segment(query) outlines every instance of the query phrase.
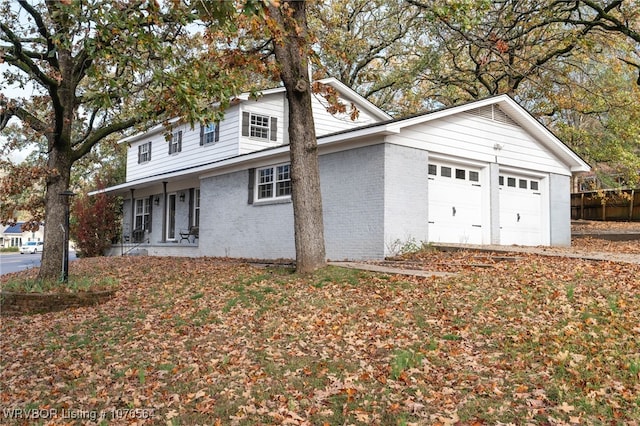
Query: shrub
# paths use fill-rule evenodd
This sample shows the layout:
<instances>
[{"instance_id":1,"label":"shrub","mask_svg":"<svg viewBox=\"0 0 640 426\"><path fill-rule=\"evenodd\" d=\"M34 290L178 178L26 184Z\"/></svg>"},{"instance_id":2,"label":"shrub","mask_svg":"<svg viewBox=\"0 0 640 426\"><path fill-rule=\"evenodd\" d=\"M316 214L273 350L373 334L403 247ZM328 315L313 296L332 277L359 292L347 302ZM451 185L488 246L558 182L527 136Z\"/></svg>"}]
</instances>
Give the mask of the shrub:
<instances>
[{"instance_id":1,"label":"shrub","mask_svg":"<svg viewBox=\"0 0 640 426\"><path fill-rule=\"evenodd\" d=\"M100 193L91 197L85 194L77 197L74 202L72 211L73 220L70 227L71 238L75 241L80 256L87 257L94 257L103 255L106 249L110 247L113 239L115 238L118 232L117 221L119 216L118 211L118 201L116 197L111 197L104 193Z\"/></svg>"}]
</instances>

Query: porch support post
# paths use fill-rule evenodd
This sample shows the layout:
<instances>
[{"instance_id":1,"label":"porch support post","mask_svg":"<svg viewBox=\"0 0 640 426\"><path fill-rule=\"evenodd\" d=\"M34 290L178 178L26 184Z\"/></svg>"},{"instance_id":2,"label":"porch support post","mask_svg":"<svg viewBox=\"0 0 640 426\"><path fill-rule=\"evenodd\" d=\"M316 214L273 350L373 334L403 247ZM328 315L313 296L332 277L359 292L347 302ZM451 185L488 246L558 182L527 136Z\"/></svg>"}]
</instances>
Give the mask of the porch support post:
<instances>
[{"instance_id":1,"label":"porch support post","mask_svg":"<svg viewBox=\"0 0 640 426\"><path fill-rule=\"evenodd\" d=\"M165 180L163 183L163 198L162 221L162 231L161 242L166 242L167 226L167 209L168 205L167 194L167 183Z\"/></svg>"}]
</instances>

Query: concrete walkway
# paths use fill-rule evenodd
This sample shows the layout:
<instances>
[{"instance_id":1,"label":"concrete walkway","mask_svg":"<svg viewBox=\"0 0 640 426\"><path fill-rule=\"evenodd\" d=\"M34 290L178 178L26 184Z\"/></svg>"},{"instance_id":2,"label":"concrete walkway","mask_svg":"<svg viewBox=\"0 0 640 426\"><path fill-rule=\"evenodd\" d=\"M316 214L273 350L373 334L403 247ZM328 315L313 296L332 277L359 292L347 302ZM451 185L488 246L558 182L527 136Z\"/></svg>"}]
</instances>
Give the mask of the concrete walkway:
<instances>
[{"instance_id":1,"label":"concrete walkway","mask_svg":"<svg viewBox=\"0 0 640 426\"><path fill-rule=\"evenodd\" d=\"M509 253L528 253L549 256L556 256L589 260L602 261L609 261L625 263L640 264L640 254L633 254L606 252L588 252L568 247L540 247L512 246L488 245L450 244L434 244L434 246L443 251L452 250L470 250L484 252Z\"/></svg>"},{"instance_id":2,"label":"concrete walkway","mask_svg":"<svg viewBox=\"0 0 640 426\"><path fill-rule=\"evenodd\" d=\"M440 251L469 251L503 253L507 254L521 253L536 254L546 256L563 257L599 261L608 261L635 264L640 264L640 254L629 254L605 252L586 252L577 250L570 247L563 248L559 247L536 247L514 246L484 245L452 244L434 244ZM373 263L361 262L329 262L330 265L348 268L383 273L427 277L434 277L445 278L460 275L457 273L432 271L401 268L397 268L387 265L381 265Z\"/></svg>"},{"instance_id":3,"label":"concrete walkway","mask_svg":"<svg viewBox=\"0 0 640 426\"><path fill-rule=\"evenodd\" d=\"M363 270L382 273L427 277L452 277L458 275L456 273L420 270L401 268L397 268L375 264L355 262L329 262L330 265L353 269Z\"/></svg>"}]
</instances>

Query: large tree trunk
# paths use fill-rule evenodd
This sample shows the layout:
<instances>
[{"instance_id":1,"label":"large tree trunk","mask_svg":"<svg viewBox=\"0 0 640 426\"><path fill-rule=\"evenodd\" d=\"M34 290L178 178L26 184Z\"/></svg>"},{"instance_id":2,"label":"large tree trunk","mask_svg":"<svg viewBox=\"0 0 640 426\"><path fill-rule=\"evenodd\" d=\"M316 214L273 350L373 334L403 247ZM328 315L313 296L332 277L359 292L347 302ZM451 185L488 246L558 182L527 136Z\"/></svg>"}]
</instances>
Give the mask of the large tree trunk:
<instances>
[{"instance_id":1,"label":"large tree trunk","mask_svg":"<svg viewBox=\"0 0 640 426\"><path fill-rule=\"evenodd\" d=\"M46 181L45 208L44 245L43 255L39 275L39 279L53 279L57 278L66 279L62 272L64 252L69 248L63 246L69 243L65 239L66 220L68 197L61 197L60 194L69 190L71 167L75 160L72 156L72 124L75 118L76 102L75 91L78 83L74 75L75 65L71 51L65 48L58 48L58 61L62 78L59 85L52 92L52 98L57 99L53 103L52 124L47 133L49 152L47 167L48 175Z\"/></svg>"},{"instance_id":2,"label":"large tree trunk","mask_svg":"<svg viewBox=\"0 0 640 426\"><path fill-rule=\"evenodd\" d=\"M70 160L66 154L57 150L53 150L50 155L48 165L50 175L47 179L46 183L45 206L45 214L46 222L44 226L44 232L45 250L43 250L42 259L39 275L39 279L48 280L61 278L62 274L64 238L65 214L66 213L64 200L59 194L68 190L70 181Z\"/></svg>"},{"instance_id":3,"label":"large tree trunk","mask_svg":"<svg viewBox=\"0 0 640 426\"><path fill-rule=\"evenodd\" d=\"M292 184L293 188L292 198L293 204L297 272L307 273L326 266L322 204L320 185L317 144L311 104L311 88L306 54L308 47L306 13L306 3L302 1L290 1L287 5L292 12L291 16L283 16L279 8L270 5L270 14L280 25L284 31L281 39L275 40L275 55L280 67L280 75L285 86L289 105L289 134Z\"/></svg>"}]
</instances>

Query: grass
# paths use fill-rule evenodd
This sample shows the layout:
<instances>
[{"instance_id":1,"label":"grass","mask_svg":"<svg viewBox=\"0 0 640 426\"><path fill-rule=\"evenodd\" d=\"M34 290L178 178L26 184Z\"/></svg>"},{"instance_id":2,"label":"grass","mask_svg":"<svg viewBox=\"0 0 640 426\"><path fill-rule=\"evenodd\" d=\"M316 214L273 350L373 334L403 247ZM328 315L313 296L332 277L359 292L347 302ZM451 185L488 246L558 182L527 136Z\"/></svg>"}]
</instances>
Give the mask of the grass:
<instances>
[{"instance_id":1,"label":"grass","mask_svg":"<svg viewBox=\"0 0 640 426\"><path fill-rule=\"evenodd\" d=\"M302 277L285 268L257 268L242 263L212 259L143 258L82 259L72 264L72 275L91 281L107 278L121 284L115 298L100 306L40 315L3 318L0 344L1 399L14 408L82 410L106 414L119 410L137 410L138 419L105 418L101 424L125 424L136 419L142 424L355 424L403 425L418 424L551 424L628 424L640 417L639 299L639 266L526 256L519 260L445 279L385 275L332 267ZM452 264L447 254L431 253L425 264Z\"/></svg>"},{"instance_id":2,"label":"grass","mask_svg":"<svg viewBox=\"0 0 640 426\"><path fill-rule=\"evenodd\" d=\"M112 277L88 276L70 276L67 283L62 283L58 280L44 280L33 277L13 276L6 281L2 283L2 290L11 292L32 293L56 293L60 292L71 293L106 290L111 289L118 286L118 280Z\"/></svg>"}]
</instances>

